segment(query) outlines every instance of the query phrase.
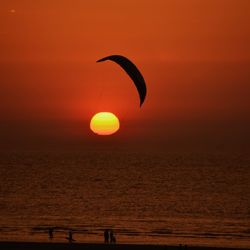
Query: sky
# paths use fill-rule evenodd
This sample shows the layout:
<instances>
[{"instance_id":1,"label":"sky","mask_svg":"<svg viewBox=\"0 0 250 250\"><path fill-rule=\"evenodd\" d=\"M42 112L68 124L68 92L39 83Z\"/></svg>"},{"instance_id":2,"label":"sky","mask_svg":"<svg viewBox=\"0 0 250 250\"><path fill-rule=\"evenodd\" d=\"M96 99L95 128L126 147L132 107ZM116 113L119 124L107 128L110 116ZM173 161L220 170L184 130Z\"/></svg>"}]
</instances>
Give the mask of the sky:
<instances>
[{"instance_id":1,"label":"sky","mask_svg":"<svg viewBox=\"0 0 250 250\"><path fill-rule=\"evenodd\" d=\"M128 0L124 1L98 0L89 1L71 0L33 0L0 0L0 141L1 148L12 147L30 142L41 145L59 143L85 145L97 145L105 140L119 144L136 142L142 145L152 143L169 146L178 145L192 146L209 145L222 148L228 145L238 148L249 146L250 75L250 28L250 0L153 0ZM138 94L130 79L118 66L111 62L95 63L98 59L112 54L121 54L131 59L138 67L146 80L148 92L144 105L140 109ZM120 118L121 128L117 134L107 139L97 138L89 129L89 121L94 114L101 111L109 111L114 113Z\"/></svg>"}]
</instances>

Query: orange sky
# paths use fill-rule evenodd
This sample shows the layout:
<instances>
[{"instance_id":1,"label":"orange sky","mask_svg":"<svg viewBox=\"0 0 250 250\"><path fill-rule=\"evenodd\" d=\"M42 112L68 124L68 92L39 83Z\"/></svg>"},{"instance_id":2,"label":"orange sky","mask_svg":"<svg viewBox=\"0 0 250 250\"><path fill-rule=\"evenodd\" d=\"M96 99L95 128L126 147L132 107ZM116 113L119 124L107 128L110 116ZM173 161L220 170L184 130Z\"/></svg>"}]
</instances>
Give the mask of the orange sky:
<instances>
[{"instance_id":1,"label":"orange sky","mask_svg":"<svg viewBox=\"0 0 250 250\"><path fill-rule=\"evenodd\" d=\"M203 127L213 128L219 135L227 127L227 134L240 133L248 132L250 102L249 98L250 90L249 78L250 54L250 1L246 0L171 0L140 0L112 1L40 0L34 1L28 0L0 1L0 96L1 100L0 111L0 135L8 140L28 133L32 137L57 135L61 137L84 137L89 133L88 124L91 115L102 110L116 113L121 119L121 134L128 138L140 134L141 137L162 139L175 133L195 136L196 132L206 135L208 129ZM129 78L118 66L110 62L96 64L95 60L111 54L122 54L133 60L142 72L148 85L148 94L144 106L140 109L137 93Z\"/></svg>"}]
</instances>

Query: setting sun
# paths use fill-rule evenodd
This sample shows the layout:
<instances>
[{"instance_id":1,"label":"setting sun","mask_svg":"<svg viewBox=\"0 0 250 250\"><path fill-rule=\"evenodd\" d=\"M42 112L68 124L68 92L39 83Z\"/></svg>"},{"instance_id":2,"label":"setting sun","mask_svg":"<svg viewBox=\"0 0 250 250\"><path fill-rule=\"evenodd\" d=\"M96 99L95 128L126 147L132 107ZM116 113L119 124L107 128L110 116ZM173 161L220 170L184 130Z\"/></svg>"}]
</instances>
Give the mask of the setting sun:
<instances>
[{"instance_id":1,"label":"setting sun","mask_svg":"<svg viewBox=\"0 0 250 250\"><path fill-rule=\"evenodd\" d=\"M99 135L109 135L113 134L118 131L120 126L119 121L119 120L113 113L107 112L102 112L95 114L92 118L90 123L90 127L93 132Z\"/></svg>"}]
</instances>

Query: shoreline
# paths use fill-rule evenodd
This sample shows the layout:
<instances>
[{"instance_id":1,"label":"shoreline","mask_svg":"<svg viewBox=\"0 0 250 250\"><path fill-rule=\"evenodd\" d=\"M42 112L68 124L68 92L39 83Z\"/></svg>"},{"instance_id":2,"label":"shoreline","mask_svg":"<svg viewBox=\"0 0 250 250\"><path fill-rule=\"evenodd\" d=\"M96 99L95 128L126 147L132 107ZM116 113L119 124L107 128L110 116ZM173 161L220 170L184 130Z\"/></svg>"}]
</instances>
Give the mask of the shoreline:
<instances>
[{"instance_id":1,"label":"shoreline","mask_svg":"<svg viewBox=\"0 0 250 250\"><path fill-rule=\"evenodd\" d=\"M63 250L72 249L79 250L77 249L100 250L114 249L119 250L175 250L231 250L238 250L240 249L245 250L249 250L250 248L237 248L223 247L201 246L186 246L184 245L180 246L156 244L116 244L94 243L76 243L78 242L71 243L49 242L40 242L4 241L0 241L0 249L3 250L53 250Z\"/></svg>"}]
</instances>

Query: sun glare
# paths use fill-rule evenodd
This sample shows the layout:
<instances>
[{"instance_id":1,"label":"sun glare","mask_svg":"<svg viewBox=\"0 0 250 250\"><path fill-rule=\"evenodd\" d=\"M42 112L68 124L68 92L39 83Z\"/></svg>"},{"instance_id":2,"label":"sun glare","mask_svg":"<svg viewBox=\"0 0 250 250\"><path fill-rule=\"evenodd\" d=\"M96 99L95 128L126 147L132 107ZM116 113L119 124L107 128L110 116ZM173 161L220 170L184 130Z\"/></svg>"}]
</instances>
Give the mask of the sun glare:
<instances>
[{"instance_id":1,"label":"sun glare","mask_svg":"<svg viewBox=\"0 0 250 250\"><path fill-rule=\"evenodd\" d=\"M113 113L109 112L102 112L95 114L92 118L90 124L90 129L95 133L99 135L109 135L113 134L119 130L120 125L119 120Z\"/></svg>"}]
</instances>

